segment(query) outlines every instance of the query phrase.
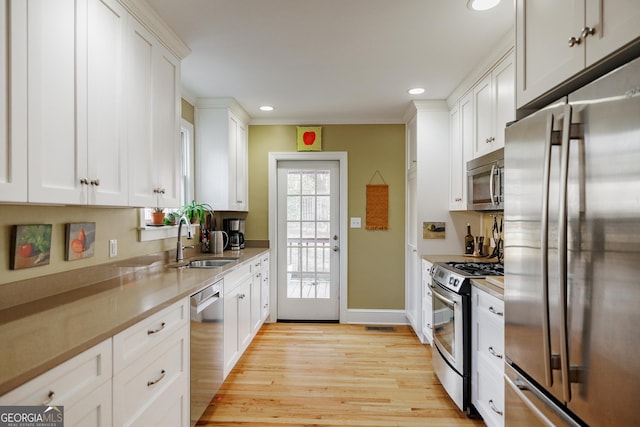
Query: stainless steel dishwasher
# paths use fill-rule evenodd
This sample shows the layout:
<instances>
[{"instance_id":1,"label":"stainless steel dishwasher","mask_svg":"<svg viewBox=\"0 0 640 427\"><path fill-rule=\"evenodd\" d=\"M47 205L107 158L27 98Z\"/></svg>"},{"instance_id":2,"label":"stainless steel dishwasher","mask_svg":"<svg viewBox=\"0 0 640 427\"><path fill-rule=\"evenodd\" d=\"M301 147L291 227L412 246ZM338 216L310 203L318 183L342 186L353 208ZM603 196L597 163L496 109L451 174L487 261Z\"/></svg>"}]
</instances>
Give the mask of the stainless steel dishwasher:
<instances>
[{"instance_id":1,"label":"stainless steel dishwasher","mask_svg":"<svg viewBox=\"0 0 640 427\"><path fill-rule=\"evenodd\" d=\"M213 283L191 297L190 303L191 317L190 349L191 397L191 426L195 425L219 389L223 381L223 366L224 362L223 343L223 279Z\"/></svg>"}]
</instances>

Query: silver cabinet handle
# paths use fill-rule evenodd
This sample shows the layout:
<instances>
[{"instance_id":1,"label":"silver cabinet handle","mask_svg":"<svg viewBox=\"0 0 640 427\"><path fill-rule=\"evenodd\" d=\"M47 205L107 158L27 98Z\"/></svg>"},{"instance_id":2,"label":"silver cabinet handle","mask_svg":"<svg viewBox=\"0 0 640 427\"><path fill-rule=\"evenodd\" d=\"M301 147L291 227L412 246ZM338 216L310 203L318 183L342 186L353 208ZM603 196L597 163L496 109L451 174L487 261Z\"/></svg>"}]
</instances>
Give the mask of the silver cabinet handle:
<instances>
[{"instance_id":1,"label":"silver cabinet handle","mask_svg":"<svg viewBox=\"0 0 640 427\"><path fill-rule=\"evenodd\" d=\"M504 316L504 314L503 312L499 312L495 310L493 306L490 306L488 310L492 313L498 316Z\"/></svg>"},{"instance_id":2,"label":"silver cabinet handle","mask_svg":"<svg viewBox=\"0 0 640 427\"><path fill-rule=\"evenodd\" d=\"M491 205L493 206L495 205L494 182L494 175L496 166L494 163L491 168L489 185Z\"/></svg>"},{"instance_id":3,"label":"silver cabinet handle","mask_svg":"<svg viewBox=\"0 0 640 427\"><path fill-rule=\"evenodd\" d=\"M92 180L91 179L90 184L94 186L99 186L100 184L100 180L98 179L94 180Z\"/></svg>"},{"instance_id":4,"label":"silver cabinet handle","mask_svg":"<svg viewBox=\"0 0 640 427\"><path fill-rule=\"evenodd\" d=\"M491 398L488 402L489 405L492 411L493 411L497 414L501 416L503 415L503 412L498 410L495 406L492 399Z\"/></svg>"},{"instance_id":5,"label":"silver cabinet handle","mask_svg":"<svg viewBox=\"0 0 640 427\"><path fill-rule=\"evenodd\" d=\"M572 36L573 37L570 37L568 41L568 45L569 47L573 47L581 44L581 39L580 37L576 38Z\"/></svg>"},{"instance_id":6,"label":"silver cabinet handle","mask_svg":"<svg viewBox=\"0 0 640 427\"><path fill-rule=\"evenodd\" d=\"M42 402L42 405L46 405L48 406L53 400L55 396L55 392L52 390L50 390L48 394L46 399Z\"/></svg>"},{"instance_id":7,"label":"silver cabinet handle","mask_svg":"<svg viewBox=\"0 0 640 427\"><path fill-rule=\"evenodd\" d=\"M239 294L238 297L238 299L244 299L246 296L244 293L243 294Z\"/></svg>"},{"instance_id":8,"label":"silver cabinet handle","mask_svg":"<svg viewBox=\"0 0 640 427\"><path fill-rule=\"evenodd\" d=\"M163 369L160 374L160 375L157 379L150 381L147 382L147 387L150 387L158 383L165 377L166 373L167 372Z\"/></svg>"},{"instance_id":9,"label":"silver cabinet handle","mask_svg":"<svg viewBox=\"0 0 640 427\"><path fill-rule=\"evenodd\" d=\"M86 178L81 178L80 180L80 184L83 185L87 185L89 184L89 180Z\"/></svg>"},{"instance_id":10,"label":"silver cabinet handle","mask_svg":"<svg viewBox=\"0 0 640 427\"><path fill-rule=\"evenodd\" d=\"M148 335L152 335L160 332L165 328L166 324L165 322L162 322L159 328L158 328L154 330L148 330L147 333Z\"/></svg>"},{"instance_id":11,"label":"silver cabinet handle","mask_svg":"<svg viewBox=\"0 0 640 427\"><path fill-rule=\"evenodd\" d=\"M596 31L595 28L584 26L581 32L581 38L584 39L591 35L594 35Z\"/></svg>"},{"instance_id":12,"label":"silver cabinet handle","mask_svg":"<svg viewBox=\"0 0 640 427\"><path fill-rule=\"evenodd\" d=\"M493 348L493 347L490 346L488 349L489 353L493 355L493 356L497 358L502 359L503 357L502 355L497 353Z\"/></svg>"}]
</instances>

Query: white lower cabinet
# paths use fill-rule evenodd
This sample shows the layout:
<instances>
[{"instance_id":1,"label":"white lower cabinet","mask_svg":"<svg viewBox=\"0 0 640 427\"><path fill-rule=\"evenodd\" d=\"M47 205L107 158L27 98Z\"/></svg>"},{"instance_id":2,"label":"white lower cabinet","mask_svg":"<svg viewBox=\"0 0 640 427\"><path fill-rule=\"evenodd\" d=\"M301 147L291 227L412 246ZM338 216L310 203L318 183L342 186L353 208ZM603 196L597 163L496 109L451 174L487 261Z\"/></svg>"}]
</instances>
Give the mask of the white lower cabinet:
<instances>
[{"instance_id":1,"label":"white lower cabinet","mask_svg":"<svg viewBox=\"0 0 640 427\"><path fill-rule=\"evenodd\" d=\"M251 259L224 276L224 378L226 378L251 342L259 330L268 314L268 295L270 291L268 279L269 265L269 253Z\"/></svg>"},{"instance_id":2,"label":"white lower cabinet","mask_svg":"<svg viewBox=\"0 0 640 427\"><path fill-rule=\"evenodd\" d=\"M114 361L125 361L114 365L113 392L113 418L114 426L147 426L186 427L190 426L189 375L189 321L186 308L188 301L184 300L168 307L120 333L114 337Z\"/></svg>"},{"instance_id":3,"label":"white lower cabinet","mask_svg":"<svg viewBox=\"0 0 640 427\"><path fill-rule=\"evenodd\" d=\"M433 336L433 308L431 284L432 284L430 271L433 264L429 261L422 259L422 285L423 289L422 312L422 330L425 340L430 344L432 344Z\"/></svg>"},{"instance_id":4,"label":"white lower cabinet","mask_svg":"<svg viewBox=\"0 0 640 427\"><path fill-rule=\"evenodd\" d=\"M472 402L489 427L504 427L504 388L503 384L504 362L504 302L497 298L473 286L472 291Z\"/></svg>"},{"instance_id":5,"label":"white lower cabinet","mask_svg":"<svg viewBox=\"0 0 640 427\"><path fill-rule=\"evenodd\" d=\"M251 272L251 263L247 262L235 270L224 276L224 377L226 378L250 341L251 335L251 289L253 280Z\"/></svg>"},{"instance_id":6,"label":"white lower cabinet","mask_svg":"<svg viewBox=\"0 0 640 427\"><path fill-rule=\"evenodd\" d=\"M262 322L266 321L270 314L269 302L270 294L270 283L269 279L270 265L269 266L270 258L268 254L262 256L262 278L261 301L261 305L262 311L261 316L262 318Z\"/></svg>"},{"instance_id":7,"label":"white lower cabinet","mask_svg":"<svg viewBox=\"0 0 640 427\"><path fill-rule=\"evenodd\" d=\"M72 358L6 394L0 397L0 405L48 405L64 407L64 425L82 427L101 426L112 426L112 340L108 339Z\"/></svg>"}]
</instances>

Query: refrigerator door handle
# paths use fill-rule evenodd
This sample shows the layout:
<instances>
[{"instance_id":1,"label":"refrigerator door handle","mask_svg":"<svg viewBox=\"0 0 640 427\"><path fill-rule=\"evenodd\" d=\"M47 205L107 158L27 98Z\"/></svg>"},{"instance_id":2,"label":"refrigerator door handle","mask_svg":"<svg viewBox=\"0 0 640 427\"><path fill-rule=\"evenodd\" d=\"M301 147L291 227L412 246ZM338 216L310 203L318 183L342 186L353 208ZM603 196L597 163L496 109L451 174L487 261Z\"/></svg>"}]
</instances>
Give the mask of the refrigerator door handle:
<instances>
[{"instance_id":1,"label":"refrigerator door handle","mask_svg":"<svg viewBox=\"0 0 640 427\"><path fill-rule=\"evenodd\" d=\"M567 204L569 157L569 143L571 132L572 106L568 103L564 108L564 116L562 132L561 158L560 171L560 195L559 210L558 233L558 252L560 287L560 319L561 323L560 328L560 362L563 397L565 402L571 401L570 365L569 361L567 307L568 301L567 258L568 210Z\"/></svg>"},{"instance_id":2,"label":"refrigerator door handle","mask_svg":"<svg viewBox=\"0 0 640 427\"><path fill-rule=\"evenodd\" d=\"M552 112L547 118L547 126L545 140L545 147L544 158L542 211L541 220L541 255L542 299L542 314L544 369L546 386L550 388L553 386L552 363L550 332L549 293L548 241L549 223L549 199L551 164L551 155L552 145L558 145L554 141L555 132L553 131L555 118Z\"/></svg>"},{"instance_id":3,"label":"refrigerator door handle","mask_svg":"<svg viewBox=\"0 0 640 427\"><path fill-rule=\"evenodd\" d=\"M491 204L492 206L496 206L495 197L495 193L494 189L495 181L494 177L496 165L494 163L491 168L490 177L490 181L489 185Z\"/></svg>"}]
</instances>

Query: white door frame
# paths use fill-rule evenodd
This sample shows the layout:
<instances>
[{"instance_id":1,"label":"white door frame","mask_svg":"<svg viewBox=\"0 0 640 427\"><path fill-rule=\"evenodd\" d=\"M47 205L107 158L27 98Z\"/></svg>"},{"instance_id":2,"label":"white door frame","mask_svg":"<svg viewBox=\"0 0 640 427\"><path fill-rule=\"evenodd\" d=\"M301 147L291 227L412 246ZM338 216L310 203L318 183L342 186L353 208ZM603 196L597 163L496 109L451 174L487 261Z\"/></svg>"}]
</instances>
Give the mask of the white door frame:
<instances>
[{"instance_id":1,"label":"white door frame","mask_svg":"<svg viewBox=\"0 0 640 427\"><path fill-rule=\"evenodd\" d=\"M345 323L347 319L347 288L348 236L348 202L347 191L348 177L347 173L348 159L347 152L271 152L268 156L269 218L269 245L271 249L270 264L270 278L278 278L277 265L278 267L277 238L278 234L277 217L277 167L278 161L338 161L340 177L340 192L339 196L340 206L339 218L340 242L340 270L339 285L340 323ZM270 283L270 315L269 320L273 322L277 320L278 309L277 304L277 283Z\"/></svg>"}]
</instances>

